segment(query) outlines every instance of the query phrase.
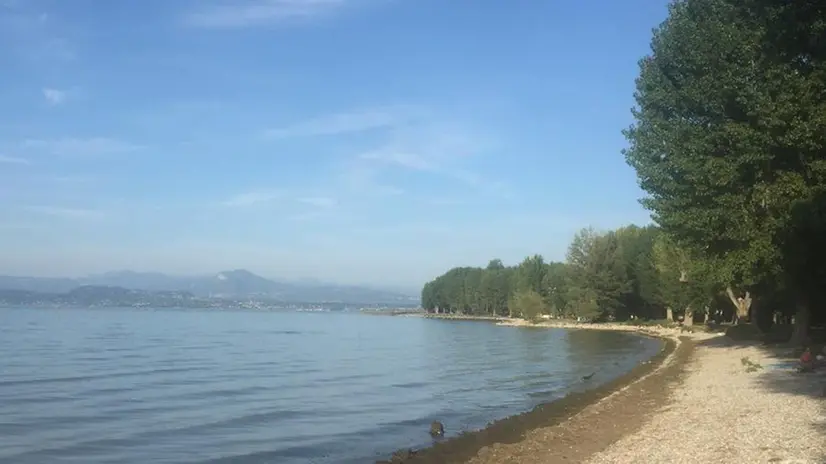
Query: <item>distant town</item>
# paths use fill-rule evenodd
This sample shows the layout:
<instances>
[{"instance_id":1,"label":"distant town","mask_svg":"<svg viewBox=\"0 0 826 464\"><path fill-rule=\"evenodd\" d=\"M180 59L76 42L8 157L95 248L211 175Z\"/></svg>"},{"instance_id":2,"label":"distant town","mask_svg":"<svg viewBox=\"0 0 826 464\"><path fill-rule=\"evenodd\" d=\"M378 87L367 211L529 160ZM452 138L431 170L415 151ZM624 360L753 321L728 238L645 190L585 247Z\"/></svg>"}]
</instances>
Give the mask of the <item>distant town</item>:
<instances>
[{"instance_id":1,"label":"distant town","mask_svg":"<svg viewBox=\"0 0 826 464\"><path fill-rule=\"evenodd\" d=\"M79 279L58 279L0 276L0 305L23 307L124 307L147 308L205 308L228 309L331 311L360 311L408 310L419 307L419 298L401 293L364 287L315 283L306 284L275 282L242 270L220 272L215 276L181 277L124 271Z\"/></svg>"}]
</instances>

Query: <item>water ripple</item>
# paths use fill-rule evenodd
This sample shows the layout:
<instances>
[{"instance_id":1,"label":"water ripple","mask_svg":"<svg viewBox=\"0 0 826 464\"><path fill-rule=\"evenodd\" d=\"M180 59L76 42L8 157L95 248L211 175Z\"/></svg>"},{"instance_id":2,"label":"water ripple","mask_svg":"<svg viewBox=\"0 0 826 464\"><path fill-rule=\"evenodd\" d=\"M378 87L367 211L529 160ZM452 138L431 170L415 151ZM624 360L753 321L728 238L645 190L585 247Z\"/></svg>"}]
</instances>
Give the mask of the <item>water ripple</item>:
<instances>
[{"instance_id":1,"label":"water ripple","mask_svg":"<svg viewBox=\"0 0 826 464\"><path fill-rule=\"evenodd\" d=\"M341 464L368 462L388 455L397 448L424 446L431 442L426 429L434 418L444 422L449 434L482 426L495 419L517 413L585 387L580 377L595 371L594 384L610 380L659 349L657 343L622 334L556 330L525 330L475 323L335 314L152 310L36 310L0 309L4 331L0 346L15 356L0 358L0 463L29 464L46 462L200 464L306 463Z\"/></svg>"}]
</instances>

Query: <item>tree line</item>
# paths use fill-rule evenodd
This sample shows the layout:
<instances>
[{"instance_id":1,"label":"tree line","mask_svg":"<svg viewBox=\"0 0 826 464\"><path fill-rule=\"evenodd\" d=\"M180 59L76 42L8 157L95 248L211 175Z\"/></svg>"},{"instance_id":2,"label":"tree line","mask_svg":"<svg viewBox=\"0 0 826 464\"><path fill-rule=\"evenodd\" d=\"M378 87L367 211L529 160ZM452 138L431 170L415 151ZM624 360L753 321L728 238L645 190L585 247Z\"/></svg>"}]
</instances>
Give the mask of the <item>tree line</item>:
<instances>
[{"instance_id":1,"label":"tree line","mask_svg":"<svg viewBox=\"0 0 826 464\"><path fill-rule=\"evenodd\" d=\"M596 321L637 319L666 319L683 318L689 325L695 318L732 317L734 310L725 306L722 295L715 295L710 283L691 260L656 225L642 227L631 225L613 231L599 232L591 228L584 229L576 234L570 245L565 262L546 262L541 255L528 256L516 266L505 266L500 259L491 260L486 267L457 267L427 283L422 290L422 305L427 311L492 316L512 316L536 319L544 315L556 318L572 318ZM689 279L688 272L696 275Z\"/></svg>"},{"instance_id":2,"label":"tree line","mask_svg":"<svg viewBox=\"0 0 826 464\"><path fill-rule=\"evenodd\" d=\"M676 0L671 2L667 19L652 33L651 52L640 60L631 125L624 133L629 144L623 153L646 195L641 201L652 214L656 227L628 227L605 233L586 230L575 236L564 263L546 263L536 255L511 268L494 261L486 268L456 268L424 285L422 303L430 310L472 313L532 315L537 312L597 319L664 316L670 308L691 320L699 313L724 310L734 322L752 321L765 331L778 319L794 320L793 343L806 343L811 326L824 323L826 298L826 62L826 4L819 0Z\"/></svg>"}]
</instances>

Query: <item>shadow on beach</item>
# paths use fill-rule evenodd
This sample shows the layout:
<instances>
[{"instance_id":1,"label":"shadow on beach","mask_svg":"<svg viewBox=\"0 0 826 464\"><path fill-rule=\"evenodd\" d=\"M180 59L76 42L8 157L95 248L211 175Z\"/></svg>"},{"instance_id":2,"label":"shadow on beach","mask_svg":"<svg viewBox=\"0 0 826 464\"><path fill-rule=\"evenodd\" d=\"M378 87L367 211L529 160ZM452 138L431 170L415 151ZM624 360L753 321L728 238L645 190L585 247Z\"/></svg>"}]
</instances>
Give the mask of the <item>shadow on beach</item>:
<instances>
[{"instance_id":1,"label":"shadow on beach","mask_svg":"<svg viewBox=\"0 0 826 464\"><path fill-rule=\"evenodd\" d=\"M820 409L818 420L809 426L826 441L826 365L822 365L813 372L800 374L797 370L802 349L788 345L786 334L790 334L790 328L781 326L767 334L761 334L751 326L745 325L741 328L733 327L726 336L717 337L699 342L697 347L718 348L757 348L765 357L760 361L766 365L755 363L747 358L741 359L745 369L753 364L754 374L758 376L758 385L771 392L786 395L800 395L816 399L816 403ZM820 329L811 334L813 345L819 353L826 338L826 331ZM826 454L817 461L826 463ZM785 412L778 408L777 415L782 416ZM743 394L746 392L732 392L736 394Z\"/></svg>"}]
</instances>

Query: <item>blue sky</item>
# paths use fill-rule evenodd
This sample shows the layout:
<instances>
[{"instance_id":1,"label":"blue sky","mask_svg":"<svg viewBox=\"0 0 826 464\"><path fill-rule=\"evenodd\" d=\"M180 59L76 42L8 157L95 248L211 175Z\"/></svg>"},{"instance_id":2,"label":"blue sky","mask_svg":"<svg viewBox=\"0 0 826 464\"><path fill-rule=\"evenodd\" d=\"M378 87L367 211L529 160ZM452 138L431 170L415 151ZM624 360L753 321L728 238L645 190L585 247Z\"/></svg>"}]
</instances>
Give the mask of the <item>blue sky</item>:
<instances>
[{"instance_id":1,"label":"blue sky","mask_svg":"<svg viewBox=\"0 0 826 464\"><path fill-rule=\"evenodd\" d=\"M68 276L122 269L200 274L241 267L272 278L315 277L326 281L415 287L454 265L482 265L495 256L511 264L534 252L560 260L573 234L582 227L610 228L650 220L636 200L642 195L620 152L626 143L620 131L629 125L637 60L647 53L652 29L666 17L665 0L496 1L492 0L142 0L0 0L0 229L0 274Z\"/></svg>"}]
</instances>

